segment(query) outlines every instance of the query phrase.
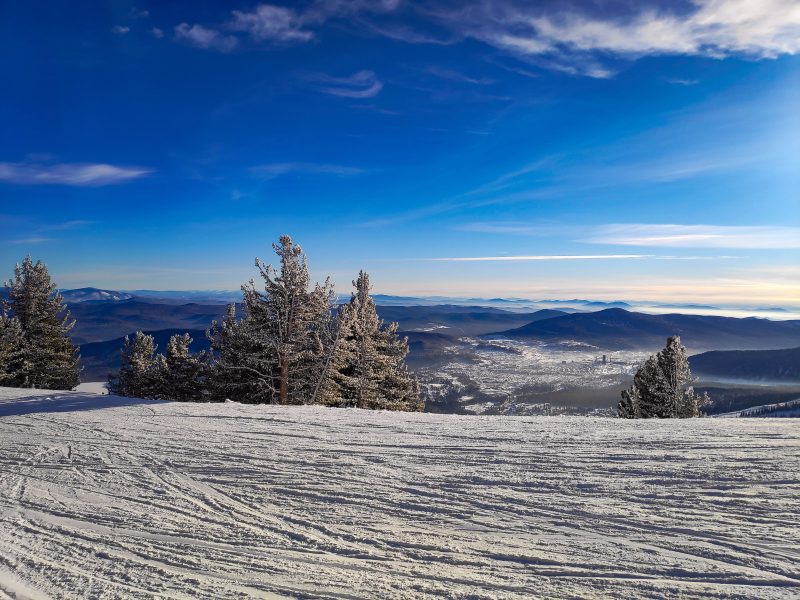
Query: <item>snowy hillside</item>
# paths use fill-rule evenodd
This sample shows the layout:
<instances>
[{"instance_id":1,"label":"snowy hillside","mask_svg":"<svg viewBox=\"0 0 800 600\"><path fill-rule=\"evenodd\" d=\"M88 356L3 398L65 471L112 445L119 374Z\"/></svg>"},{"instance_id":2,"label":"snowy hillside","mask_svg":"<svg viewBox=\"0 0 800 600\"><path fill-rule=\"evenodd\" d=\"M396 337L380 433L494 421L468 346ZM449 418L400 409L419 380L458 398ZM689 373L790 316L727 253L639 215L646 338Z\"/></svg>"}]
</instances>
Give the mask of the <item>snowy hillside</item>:
<instances>
[{"instance_id":1,"label":"snowy hillside","mask_svg":"<svg viewBox=\"0 0 800 600\"><path fill-rule=\"evenodd\" d=\"M0 389L0 597L23 598L235 598L247 597L366 598L697 597L796 598L800 591L800 535L796 513L800 484L800 423L790 419L705 419L665 421L630 421L594 418L517 418L395 413L323 408L164 403L78 393Z\"/></svg>"}]
</instances>

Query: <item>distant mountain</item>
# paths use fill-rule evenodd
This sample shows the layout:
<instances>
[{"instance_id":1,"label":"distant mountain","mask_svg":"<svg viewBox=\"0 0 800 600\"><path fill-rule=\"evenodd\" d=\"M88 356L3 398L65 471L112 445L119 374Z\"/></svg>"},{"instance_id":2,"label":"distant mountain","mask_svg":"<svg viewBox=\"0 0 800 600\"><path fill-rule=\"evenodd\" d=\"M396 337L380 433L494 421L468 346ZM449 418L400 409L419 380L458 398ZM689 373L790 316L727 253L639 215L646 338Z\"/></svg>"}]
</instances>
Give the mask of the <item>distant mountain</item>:
<instances>
[{"instance_id":1,"label":"distant mountain","mask_svg":"<svg viewBox=\"0 0 800 600\"><path fill-rule=\"evenodd\" d=\"M563 315L568 313L555 310L543 310L523 313L507 311L492 307L460 306L450 305L428 306L379 306L378 313L381 318L389 322L398 322L401 330L407 331L434 332L451 336L477 336L496 331L501 328L511 328L520 326L540 319Z\"/></svg>"},{"instance_id":2,"label":"distant mountain","mask_svg":"<svg viewBox=\"0 0 800 600\"><path fill-rule=\"evenodd\" d=\"M132 294L125 292L106 290L90 287L84 288L61 290L61 293L66 303L70 304L74 303L95 301L98 302L116 302L126 300L133 298Z\"/></svg>"},{"instance_id":3,"label":"distant mountain","mask_svg":"<svg viewBox=\"0 0 800 600\"><path fill-rule=\"evenodd\" d=\"M128 292L134 297L141 300L146 300L164 303L187 303L210 304L221 304L238 303L242 301L242 294L240 290L184 290L172 291L142 290L132 290Z\"/></svg>"},{"instance_id":4,"label":"distant mountain","mask_svg":"<svg viewBox=\"0 0 800 600\"><path fill-rule=\"evenodd\" d=\"M125 336L113 339L99 342L81 344L80 348L82 372L81 377L82 381L105 381L110 373L118 371L120 364L120 351L123 346ZM157 330L144 332L153 336L159 352L165 352L169 339L172 335L186 333L186 330L176 329ZM205 330L189 330L188 332L193 339L190 349L194 352L208 349L210 345L205 336Z\"/></svg>"},{"instance_id":5,"label":"distant mountain","mask_svg":"<svg viewBox=\"0 0 800 600\"><path fill-rule=\"evenodd\" d=\"M212 320L221 318L225 312L225 304L166 304L137 299L131 299L117 302L81 302L70 305L70 309L77 322L71 336L75 343L81 344L119 338L138 330L188 329L204 329L210 326Z\"/></svg>"},{"instance_id":6,"label":"distant mountain","mask_svg":"<svg viewBox=\"0 0 800 600\"><path fill-rule=\"evenodd\" d=\"M690 365L695 375L711 378L715 377L725 380L766 381L777 382L800 382L800 347L788 349L770 350L725 351L710 351L690 357Z\"/></svg>"},{"instance_id":7,"label":"distant mountain","mask_svg":"<svg viewBox=\"0 0 800 600\"><path fill-rule=\"evenodd\" d=\"M667 337L671 335L680 335L684 344L692 351L716 349L767 349L800 345L800 321L771 321L764 319L675 314L655 315L632 312L617 307L589 313L576 313L532 322L520 327L499 332L499 334L515 339L554 342L573 340L607 349L656 349L664 345Z\"/></svg>"}]
</instances>

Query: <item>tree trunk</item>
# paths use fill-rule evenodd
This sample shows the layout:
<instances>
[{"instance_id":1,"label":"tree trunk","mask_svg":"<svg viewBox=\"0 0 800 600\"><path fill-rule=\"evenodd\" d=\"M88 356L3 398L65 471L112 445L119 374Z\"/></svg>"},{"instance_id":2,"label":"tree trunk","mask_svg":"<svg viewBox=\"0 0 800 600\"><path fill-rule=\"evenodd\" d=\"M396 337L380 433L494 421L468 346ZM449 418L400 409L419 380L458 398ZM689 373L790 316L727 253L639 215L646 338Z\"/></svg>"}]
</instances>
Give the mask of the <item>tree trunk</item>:
<instances>
[{"instance_id":1,"label":"tree trunk","mask_svg":"<svg viewBox=\"0 0 800 600\"><path fill-rule=\"evenodd\" d=\"M288 387L289 369L288 361L285 359L281 359L280 364L280 376L279 399L279 403L284 405L289 404L289 399L288 395L289 391Z\"/></svg>"}]
</instances>

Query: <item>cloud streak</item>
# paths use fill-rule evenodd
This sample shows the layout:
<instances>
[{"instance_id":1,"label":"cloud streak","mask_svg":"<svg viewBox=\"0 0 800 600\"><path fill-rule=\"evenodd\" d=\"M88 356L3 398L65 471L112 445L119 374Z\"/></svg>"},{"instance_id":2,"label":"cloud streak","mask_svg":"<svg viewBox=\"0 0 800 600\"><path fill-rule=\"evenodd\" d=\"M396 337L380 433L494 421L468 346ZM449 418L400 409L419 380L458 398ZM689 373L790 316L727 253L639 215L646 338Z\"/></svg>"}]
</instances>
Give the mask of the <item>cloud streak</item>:
<instances>
[{"instance_id":1,"label":"cloud streak","mask_svg":"<svg viewBox=\"0 0 800 600\"><path fill-rule=\"evenodd\" d=\"M357 99L370 98L374 97L379 94L383 87L383 83L377 79L376 74L370 70L363 70L346 77L336 77L324 74L316 74L306 77L310 80L319 84L319 91L330 95Z\"/></svg>"},{"instance_id":2,"label":"cloud streak","mask_svg":"<svg viewBox=\"0 0 800 600\"><path fill-rule=\"evenodd\" d=\"M80 186L94 187L124 183L147 176L152 170L139 167L118 166L102 163L68 163L54 164L26 163L20 162L16 163L2 162L0 166L0 180L11 183L35 185L40 184Z\"/></svg>"},{"instance_id":3,"label":"cloud streak","mask_svg":"<svg viewBox=\"0 0 800 600\"><path fill-rule=\"evenodd\" d=\"M596 244L651 247L693 248L775 249L800 249L800 227L768 226L733 226L654 224L611 224L602 226L581 241Z\"/></svg>"},{"instance_id":4,"label":"cloud streak","mask_svg":"<svg viewBox=\"0 0 800 600\"><path fill-rule=\"evenodd\" d=\"M363 169L348 166L320 163L296 162L282 162L280 163L271 163L255 166L250 169L251 172L264 178L270 179L291 174L317 174L330 175L342 177L358 175L364 173Z\"/></svg>"},{"instance_id":5,"label":"cloud streak","mask_svg":"<svg viewBox=\"0 0 800 600\"><path fill-rule=\"evenodd\" d=\"M541 261L565 261L588 260L631 260L651 258L656 258L652 255L634 254L607 254L605 255L534 255L510 256L457 257L437 258L429 258L424 260L438 262L518 262Z\"/></svg>"}]
</instances>

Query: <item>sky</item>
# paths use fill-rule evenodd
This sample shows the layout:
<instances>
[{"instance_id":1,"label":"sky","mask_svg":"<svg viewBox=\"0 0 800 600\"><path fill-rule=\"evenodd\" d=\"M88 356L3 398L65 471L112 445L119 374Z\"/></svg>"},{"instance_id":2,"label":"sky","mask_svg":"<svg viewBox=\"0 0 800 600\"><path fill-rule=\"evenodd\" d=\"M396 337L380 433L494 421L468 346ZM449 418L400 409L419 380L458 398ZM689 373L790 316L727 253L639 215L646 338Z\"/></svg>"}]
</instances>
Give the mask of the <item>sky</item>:
<instances>
[{"instance_id":1,"label":"sky","mask_svg":"<svg viewBox=\"0 0 800 600\"><path fill-rule=\"evenodd\" d=\"M761 0L490 2L326 0L279 4L236 1L115 2L5 2L0 5L0 272L5 278L26 254L45 261L60 287L94 286L110 289L234 289L255 275L254 258L272 260L271 243L286 232L305 248L314 278L330 277L344 294L360 268L369 271L376 293L478 297L619 299L766 306L800 306L800 3L795 0Z\"/></svg>"}]
</instances>

